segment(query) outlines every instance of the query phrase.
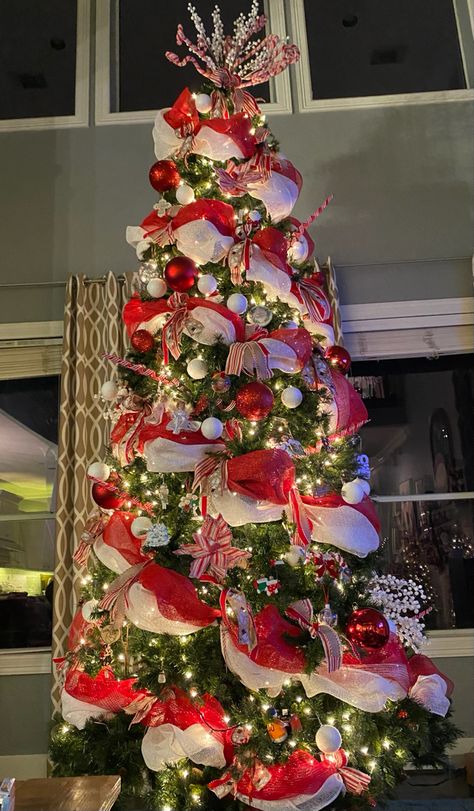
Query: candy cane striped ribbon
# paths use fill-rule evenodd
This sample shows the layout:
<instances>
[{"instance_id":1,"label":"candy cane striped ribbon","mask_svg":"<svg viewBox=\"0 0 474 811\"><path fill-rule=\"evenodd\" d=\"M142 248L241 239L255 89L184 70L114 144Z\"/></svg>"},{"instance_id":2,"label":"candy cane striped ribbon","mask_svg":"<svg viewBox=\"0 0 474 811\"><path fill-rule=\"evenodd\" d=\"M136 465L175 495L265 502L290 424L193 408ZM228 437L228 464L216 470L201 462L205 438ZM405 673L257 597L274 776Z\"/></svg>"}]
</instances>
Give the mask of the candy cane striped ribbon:
<instances>
[{"instance_id":1,"label":"candy cane striped ribbon","mask_svg":"<svg viewBox=\"0 0 474 811\"><path fill-rule=\"evenodd\" d=\"M307 311L310 320L316 323L327 320L331 314L331 308L329 300L323 290L315 285L310 280L300 279L295 282Z\"/></svg>"},{"instance_id":2,"label":"candy cane striped ribbon","mask_svg":"<svg viewBox=\"0 0 474 811\"><path fill-rule=\"evenodd\" d=\"M286 616L297 622L300 627L308 631L311 637L320 639L323 647L327 664L327 668L329 673L336 671L341 667L342 661L342 649L339 637L335 630L327 624L315 622L313 618L313 607L311 602L308 598L304 598L289 605L285 612Z\"/></svg>"},{"instance_id":3,"label":"candy cane striped ribbon","mask_svg":"<svg viewBox=\"0 0 474 811\"><path fill-rule=\"evenodd\" d=\"M343 779L346 789L351 793L358 795L362 794L368 787L371 781L371 777L365 773L353 768L347 766L347 754L342 748L333 753L321 754L321 760L332 764L336 768Z\"/></svg>"},{"instance_id":4,"label":"candy cane striped ribbon","mask_svg":"<svg viewBox=\"0 0 474 811\"><path fill-rule=\"evenodd\" d=\"M272 377L272 373L268 361L269 353L267 349L264 345L260 344L258 339L268 335L267 331L263 330L253 335L245 342L237 342L230 345L225 368L225 374L230 375L239 375L244 371L251 375L255 372L256 376L259 380L265 380Z\"/></svg>"},{"instance_id":5,"label":"candy cane striped ribbon","mask_svg":"<svg viewBox=\"0 0 474 811\"><path fill-rule=\"evenodd\" d=\"M232 283L237 286L242 283L242 272L248 270L250 266L250 263L252 242L249 237L245 237L242 241L233 246L229 252L228 257L228 263L230 270Z\"/></svg>"},{"instance_id":6,"label":"candy cane striped ribbon","mask_svg":"<svg viewBox=\"0 0 474 811\"><path fill-rule=\"evenodd\" d=\"M131 370L140 375L149 377L158 382L175 386L180 385L180 381L176 378L170 378L165 375L159 374L153 370L148 368L143 364L134 363L113 353L102 353L102 357L106 358L115 364Z\"/></svg>"},{"instance_id":7,"label":"candy cane striped ribbon","mask_svg":"<svg viewBox=\"0 0 474 811\"><path fill-rule=\"evenodd\" d=\"M93 545L95 541L101 534L104 528L104 518L98 513L94 513L87 521L83 530L80 543L73 555L73 560L80 566L86 566Z\"/></svg>"},{"instance_id":8,"label":"candy cane striped ribbon","mask_svg":"<svg viewBox=\"0 0 474 811\"><path fill-rule=\"evenodd\" d=\"M163 326L162 337L163 361L166 366L169 360L169 351L176 360L180 357L180 340L187 318L187 303L190 297L185 293L175 292L168 299L167 304L173 311L170 317Z\"/></svg>"},{"instance_id":9,"label":"candy cane striped ribbon","mask_svg":"<svg viewBox=\"0 0 474 811\"><path fill-rule=\"evenodd\" d=\"M111 614L111 618L118 623L122 621L128 604L128 591L131 585L135 582L145 566L149 565L150 561L146 561L133 565L115 579L109 587L106 593L98 604L98 610L108 610Z\"/></svg>"},{"instance_id":10,"label":"candy cane striped ribbon","mask_svg":"<svg viewBox=\"0 0 474 811\"><path fill-rule=\"evenodd\" d=\"M307 516L299 492L295 486L289 491L289 504L293 520L296 526L297 535L302 545L305 546L311 541L311 532L313 527L313 523Z\"/></svg>"}]
</instances>

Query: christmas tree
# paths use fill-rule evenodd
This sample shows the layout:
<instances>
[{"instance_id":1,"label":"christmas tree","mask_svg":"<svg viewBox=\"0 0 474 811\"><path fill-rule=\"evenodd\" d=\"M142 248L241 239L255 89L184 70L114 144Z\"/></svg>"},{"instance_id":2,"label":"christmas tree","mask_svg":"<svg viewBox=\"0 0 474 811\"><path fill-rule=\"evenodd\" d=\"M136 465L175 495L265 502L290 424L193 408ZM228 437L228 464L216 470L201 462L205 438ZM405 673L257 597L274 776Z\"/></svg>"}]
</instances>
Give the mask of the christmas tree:
<instances>
[{"instance_id":1,"label":"christmas tree","mask_svg":"<svg viewBox=\"0 0 474 811\"><path fill-rule=\"evenodd\" d=\"M334 339L334 319L325 276L311 257L314 247L307 230L329 201L303 224L291 216L303 180L295 167L284 157L248 87L267 81L299 58L297 47L260 33L266 24L254 1L249 14L237 17L232 35L225 37L218 7L213 12L213 33L208 35L194 7L189 8L198 35L194 44L179 25L176 41L190 52L182 58L166 54L179 67L192 62L204 82L196 94L185 88L171 108L157 113L153 134L157 162L150 169L150 182L161 197L139 226L126 230L141 262L136 292L122 313L132 348L125 358L111 356L118 377L105 383L101 391L112 424L109 459L93 462L88 470L97 511L88 520L74 558L83 569L83 593L62 663L62 716L52 728L53 775L117 773L123 776L122 806L162 809L254 808L268 810L372 807L400 779L405 763L437 763L457 733L446 717L452 685L418 649L422 641L423 593L413 584L377 575L378 519L369 495L370 470L355 433L368 417L361 399L346 379L351 357Z\"/></svg>"}]
</instances>

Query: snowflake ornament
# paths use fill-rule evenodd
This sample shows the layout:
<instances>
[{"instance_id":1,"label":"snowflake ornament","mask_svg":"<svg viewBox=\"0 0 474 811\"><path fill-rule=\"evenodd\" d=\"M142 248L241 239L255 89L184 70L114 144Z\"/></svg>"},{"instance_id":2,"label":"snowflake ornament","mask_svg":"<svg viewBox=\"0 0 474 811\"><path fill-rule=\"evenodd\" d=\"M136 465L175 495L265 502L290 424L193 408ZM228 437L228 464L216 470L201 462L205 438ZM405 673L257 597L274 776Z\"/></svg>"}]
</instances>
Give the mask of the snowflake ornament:
<instances>
[{"instance_id":1,"label":"snowflake ornament","mask_svg":"<svg viewBox=\"0 0 474 811\"><path fill-rule=\"evenodd\" d=\"M415 581L398 578L392 575L382 575L373 578L369 586L369 594L374 604L380 607L387 618L393 622L398 636L403 644L418 653L426 643L427 639L424 632L425 626L423 619L432 607L426 607L427 597L421 585Z\"/></svg>"},{"instance_id":2,"label":"snowflake ornament","mask_svg":"<svg viewBox=\"0 0 474 811\"><path fill-rule=\"evenodd\" d=\"M147 534L144 546L147 548L157 548L168 545L170 537L168 528L162 523L158 523L153 525Z\"/></svg>"}]
</instances>

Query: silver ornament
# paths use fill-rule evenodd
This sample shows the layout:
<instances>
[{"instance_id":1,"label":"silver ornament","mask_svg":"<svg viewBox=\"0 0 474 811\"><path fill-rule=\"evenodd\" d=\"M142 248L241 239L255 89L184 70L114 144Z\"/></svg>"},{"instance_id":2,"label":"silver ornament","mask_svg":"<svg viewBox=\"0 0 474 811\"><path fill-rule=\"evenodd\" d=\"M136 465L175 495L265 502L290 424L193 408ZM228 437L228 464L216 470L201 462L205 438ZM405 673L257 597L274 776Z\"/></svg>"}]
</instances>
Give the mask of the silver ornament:
<instances>
[{"instance_id":1,"label":"silver ornament","mask_svg":"<svg viewBox=\"0 0 474 811\"><path fill-rule=\"evenodd\" d=\"M263 327L268 325L271 321L273 317L272 311L268 308L264 306L256 305L251 308L248 313L247 317L249 322L253 324L258 325Z\"/></svg>"},{"instance_id":2,"label":"silver ornament","mask_svg":"<svg viewBox=\"0 0 474 811\"><path fill-rule=\"evenodd\" d=\"M156 523L147 534L146 541L144 546L148 548L157 548L165 546L169 543L170 539L168 528L162 523Z\"/></svg>"}]
</instances>

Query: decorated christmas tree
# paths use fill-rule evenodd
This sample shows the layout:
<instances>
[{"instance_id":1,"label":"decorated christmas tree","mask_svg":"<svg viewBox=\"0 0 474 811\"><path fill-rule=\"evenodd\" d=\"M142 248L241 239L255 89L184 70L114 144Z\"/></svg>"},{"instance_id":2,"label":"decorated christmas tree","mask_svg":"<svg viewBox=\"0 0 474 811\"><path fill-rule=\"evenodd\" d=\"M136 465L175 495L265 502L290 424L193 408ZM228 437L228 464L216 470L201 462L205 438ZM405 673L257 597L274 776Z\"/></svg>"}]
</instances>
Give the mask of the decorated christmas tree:
<instances>
[{"instance_id":1,"label":"decorated christmas tree","mask_svg":"<svg viewBox=\"0 0 474 811\"><path fill-rule=\"evenodd\" d=\"M85 585L62 662L62 716L53 727L51 751L55 774L119 773L123 781L122 805L160 809L256 808L268 811L369 808L399 780L406 762L436 763L457 732L446 718L452 685L418 649L422 641L423 593L412 583L377 576L378 519L369 495L370 468L355 434L368 417L361 399L346 378L351 358L334 338L334 314L326 276L312 257L314 247L307 230L329 201L302 224L291 215L303 181L297 169L283 156L249 87L269 80L299 58L297 47L260 33L266 24L255 1L248 15L239 15L232 34L225 36L218 8L213 11L213 31L209 36L194 8L189 7L198 38L193 43L178 26L177 42L190 52L182 58L166 54L179 67L192 62L204 82L195 93L185 88L171 108L158 111L153 132L156 159L149 180L160 197L141 224L126 231L140 261L136 292L122 312L131 345L126 357L109 356L116 376L101 387L106 415L111 419L110 458L92 462L88 472L97 509L88 520L74 556Z\"/></svg>"}]
</instances>

